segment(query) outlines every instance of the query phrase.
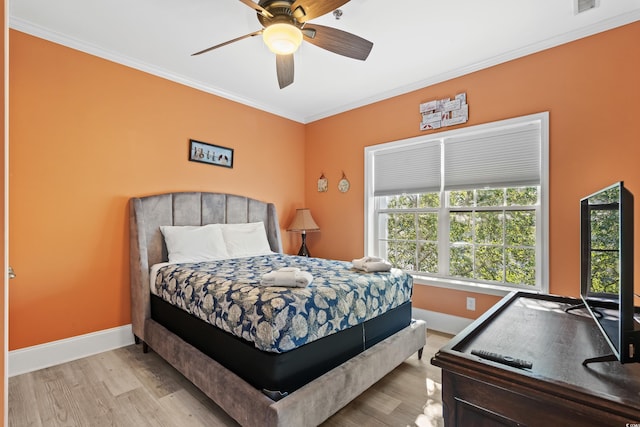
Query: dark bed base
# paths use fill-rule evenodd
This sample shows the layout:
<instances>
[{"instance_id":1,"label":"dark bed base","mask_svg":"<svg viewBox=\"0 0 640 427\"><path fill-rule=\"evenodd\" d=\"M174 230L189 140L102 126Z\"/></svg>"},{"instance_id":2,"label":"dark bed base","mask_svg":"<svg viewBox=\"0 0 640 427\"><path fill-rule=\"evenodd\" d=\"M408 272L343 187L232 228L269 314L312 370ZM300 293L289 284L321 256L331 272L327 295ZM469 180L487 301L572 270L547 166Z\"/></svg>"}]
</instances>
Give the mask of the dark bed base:
<instances>
[{"instance_id":1,"label":"dark bed base","mask_svg":"<svg viewBox=\"0 0 640 427\"><path fill-rule=\"evenodd\" d=\"M151 300L151 318L236 374L243 379L275 400L292 392L409 325L411 321L411 301L407 302L384 314L361 324L320 339L288 352L282 353L270 353L256 349L253 344L211 325L168 303L153 294Z\"/></svg>"}]
</instances>

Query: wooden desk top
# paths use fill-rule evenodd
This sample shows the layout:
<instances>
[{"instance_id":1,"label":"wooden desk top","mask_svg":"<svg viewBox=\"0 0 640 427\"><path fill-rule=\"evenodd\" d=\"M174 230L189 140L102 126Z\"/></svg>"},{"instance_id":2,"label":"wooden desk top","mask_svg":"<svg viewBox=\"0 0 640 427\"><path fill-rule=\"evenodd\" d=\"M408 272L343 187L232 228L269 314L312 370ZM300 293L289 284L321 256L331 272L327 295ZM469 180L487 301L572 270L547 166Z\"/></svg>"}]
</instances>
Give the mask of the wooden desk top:
<instances>
[{"instance_id":1,"label":"wooden desk top","mask_svg":"<svg viewBox=\"0 0 640 427\"><path fill-rule=\"evenodd\" d=\"M460 373L471 372L503 380L505 384L519 384L538 391L590 405L600 406L636 415L640 420L640 363L622 364L616 361L595 363L583 366L584 359L610 354L611 350L594 321L585 309L577 309L567 313L563 309L581 302L576 299L519 292L508 295L495 307L459 334L437 353L431 363L450 371ZM532 369L519 369L483 359L471 354L472 349L484 350L533 362Z\"/></svg>"}]
</instances>

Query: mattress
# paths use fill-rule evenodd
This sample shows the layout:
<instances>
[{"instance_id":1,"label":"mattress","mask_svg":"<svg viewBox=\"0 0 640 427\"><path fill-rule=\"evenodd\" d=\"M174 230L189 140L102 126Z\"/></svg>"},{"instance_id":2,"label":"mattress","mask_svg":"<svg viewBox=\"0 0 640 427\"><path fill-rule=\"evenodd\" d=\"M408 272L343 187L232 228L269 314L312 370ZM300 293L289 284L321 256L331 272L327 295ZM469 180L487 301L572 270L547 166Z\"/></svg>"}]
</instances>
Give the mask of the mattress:
<instances>
[{"instance_id":1,"label":"mattress","mask_svg":"<svg viewBox=\"0 0 640 427\"><path fill-rule=\"evenodd\" d=\"M311 258L274 253L269 255L194 263L164 265L157 268L157 276L151 279L151 291L161 299L199 319L254 345L258 350L275 353L284 353L363 323L410 301L413 286L412 277L398 269L392 269L388 272L365 273L354 270L350 262ZM313 282L304 288L272 287L259 286L262 275L286 266L293 266L312 273Z\"/></svg>"}]
</instances>

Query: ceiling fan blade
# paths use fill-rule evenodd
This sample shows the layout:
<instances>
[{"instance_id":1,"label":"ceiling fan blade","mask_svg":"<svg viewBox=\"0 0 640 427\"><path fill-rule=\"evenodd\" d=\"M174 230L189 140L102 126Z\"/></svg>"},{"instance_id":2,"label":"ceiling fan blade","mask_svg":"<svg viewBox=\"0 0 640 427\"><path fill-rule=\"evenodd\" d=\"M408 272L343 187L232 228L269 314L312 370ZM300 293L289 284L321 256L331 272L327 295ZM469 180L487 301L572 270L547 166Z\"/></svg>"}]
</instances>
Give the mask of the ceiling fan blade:
<instances>
[{"instance_id":1,"label":"ceiling fan blade","mask_svg":"<svg viewBox=\"0 0 640 427\"><path fill-rule=\"evenodd\" d=\"M235 42L240 40L258 35L262 34L263 30L259 30L252 33L241 36L236 38L217 45L208 48L192 54L191 56L196 56L210 51L221 47Z\"/></svg>"},{"instance_id":2,"label":"ceiling fan blade","mask_svg":"<svg viewBox=\"0 0 640 427\"><path fill-rule=\"evenodd\" d=\"M335 28L314 24L309 24L303 32L306 41L319 47L337 54L359 60L366 60L373 46L373 43L356 35ZM312 36L312 30L315 30L315 36Z\"/></svg>"},{"instance_id":3,"label":"ceiling fan blade","mask_svg":"<svg viewBox=\"0 0 640 427\"><path fill-rule=\"evenodd\" d=\"M293 15L298 22L302 23L323 15L342 6L351 0L295 0L290 8Z\"/></svg>"},{"instance_id":4,"label":"ceiling fan blade","mask_svg":"<svg viewBox=\"0 0 640 427\"><path fill-rule=\"evenodd\" d=\"M280 89L282 89L287 86L293 83L294 79L294 61L293 54L283 55L278 54L276 57L276 64L278 81Z\"/></svg>"},{"instance_id":5,"label":"ceiling fan blade","mask_svg":"<svg viewBox=\"0 0 640 427\"><path fill-rule=\"evenodd\" d=\"M266 18L273 18L273 15L268 11L258 4L257 4L250 0L239 0L243 3L248 6L252 8L257 12Z\"/></svg>"}]
</instances>

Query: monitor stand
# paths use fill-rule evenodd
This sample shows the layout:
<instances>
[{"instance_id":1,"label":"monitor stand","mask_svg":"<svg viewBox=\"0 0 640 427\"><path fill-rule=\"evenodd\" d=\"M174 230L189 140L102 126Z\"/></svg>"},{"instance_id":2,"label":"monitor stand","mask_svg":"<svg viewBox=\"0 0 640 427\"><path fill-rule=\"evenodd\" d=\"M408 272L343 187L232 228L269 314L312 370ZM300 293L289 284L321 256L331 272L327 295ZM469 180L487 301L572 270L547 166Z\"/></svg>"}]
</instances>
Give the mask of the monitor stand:
<instances>
[{"instance_id":1,"label":"monitor stand","mask_svg":"<svg viewBox=\"0 0 640 427\"><path fill-rule=\"evenodd\" d=\"M586 307L584 303L580 303L578 304L572 305L564 309L564 311L568 313L569 312L573 310L578 309L584 308Z\"/></svg>"},{"instance_id":2,"label":"monitor stand","mask_svg":"<svg viewBox=\"0 0 640 427\"><path fill-rule=\"evenodd\" d=\"M587 306L583 303L578 303L580 304L571 305L563 310L567 313L573 310L584 308ZM596 309L592 307L591 311L595 317L602 318L603 314Z\"/></svg>"},{"instance_id":3,"label":"monitor stand","mask_svg":"<svg viewBox=\"0 0 640 427\"><path fill-rule=\"evenodd\" d=\"M585 359L582 363L583 367L590 363L606 362L613 361L618 361L618 359L614 354L610 354L608 355L591 358Z\"/></svg>"}]
</instances>

